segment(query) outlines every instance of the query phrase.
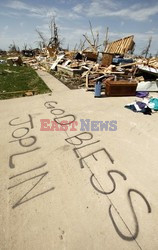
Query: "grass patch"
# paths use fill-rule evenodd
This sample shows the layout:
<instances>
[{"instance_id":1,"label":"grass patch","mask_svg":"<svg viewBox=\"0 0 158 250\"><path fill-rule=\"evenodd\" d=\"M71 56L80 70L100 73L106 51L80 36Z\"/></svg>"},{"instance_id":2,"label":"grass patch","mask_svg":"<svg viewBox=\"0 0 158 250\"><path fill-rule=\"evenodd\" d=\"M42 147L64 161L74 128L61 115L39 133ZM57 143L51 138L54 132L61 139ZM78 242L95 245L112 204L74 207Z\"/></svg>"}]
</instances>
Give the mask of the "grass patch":
<instances>
[{"instance_id":1,"label":"grass patch","mask_svg":"<svg viewBox=\"0 0 158 250\"><path fill-rule=\"evenodd\" d=\"M5 99L15 98L16 97L20 97L25 95L25 91L31 90L33 90L35 94L41 94L50 92L50 90L43 81L31 67L25 66L9 66L6 64L0 64L0 100ZM17 91L24 91L23 93L19 93ZM17 93L9 93L7 92L17 92Z\"/></svg>"}]
</instances>

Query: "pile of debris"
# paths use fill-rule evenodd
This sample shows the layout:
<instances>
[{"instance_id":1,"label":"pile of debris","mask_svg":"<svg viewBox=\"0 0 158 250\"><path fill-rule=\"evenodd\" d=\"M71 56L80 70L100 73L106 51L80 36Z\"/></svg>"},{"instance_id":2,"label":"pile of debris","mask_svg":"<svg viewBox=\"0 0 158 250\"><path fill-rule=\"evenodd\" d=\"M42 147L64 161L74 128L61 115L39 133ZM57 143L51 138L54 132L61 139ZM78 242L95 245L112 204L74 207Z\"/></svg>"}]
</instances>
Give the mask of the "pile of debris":
<instances>
[{"instance_id":1,"label":"pile of debris","mask_svg":"<svg viewBox=\"0 0 158 250\"><path fill-rule=\"evenodd\" d=\"M122 84L126 82L128 84L133 82L138 83L151 80L155 81L158 75L158 58L153 58L149 59L143 58L135 58L132 54L135 44L133 40L135 36L129 36L119 40L113 42L108 44L105 49L102 53L102 60L99 61L99 55L98 46L97 42L93 43L84 35L85 39L90 44L90 48L79 51L56 51L55 49L48 47L42 50L41 53L36 56L32 57L23 57L23 63L28 64L35 69L39 69L44 70L50 72L61 80L66 84L71 81L71 82L75 81L73 89L77 87L79 88L84 86L86 90L90 90L94 89L96 81L100 80L103 84L102 88L104 89L110 77L110 82L115 81L115 83L122 83L119 81L123 81ZM117 90L117 93L121 95L121 91ZM77 76L78 86L76 83L76 78ZM130 90L126 95L130 94ZM133 95L132 91L130 95Z\"/></svg>"},{"instance_id":2,"label":"pile of debris","mask_svg":"<svg viewBox=\"0 0 158 250\"><path fill-rule=\"evenodd\" d=\"M105 49L101 54L99 51L98 38L93 36L93 42L91 42L87 35L84 35L85 41L90 46L85 49L82 43L79 50L74 50L72 51L59 49L56 44L51 47L47 46L41 50L37 49L33 50L24 50L21 52L21 56L13 57L8 58L7 63L17 65L28 65L36 70L40 69L51 73L65 84L72 89L77 88L84 88L87 90L94 90L96 82L99 81L102 83L102 89L106 96L126 96L135 95L136 91L158 91L158 58L153 58L135 57L133 54L135 44L134 41L134 36L129 36L110 43L106 43Z\"/></svg>"},{"instance_id":3,"label":"pile of debris","mask_svg":"<svg viewBox=\"0 0 158 250\"><path fill-rule=\"evenodd\" d=\"M95 38L90 22L90 29L92 37L92 42L86 34L83 35L84 41L80 41L80 45L77 50L76 47L71 51L62 49L57 30L55 20L51 20L51 37L48 44L40 31L36 30L42 40L42 50L36 49L22 50L21 55L17 54L16 56L11 55L7 60L7 63L11 65L30 65L33 69L46 71L52 74L71 89L84 88L87 90L96 90L97 83L99 87L100 97L103 90L105 96L133 96L141 94L143 91L147 97L149 92L158 92L158 58L153 57L151 58L147 58L147 51L145 51L145 56L137 57L133 54L135 46L134 37L133 35L122 38L113 42L108 43L108 29L107 27L106 39L104 43L104 51L100 53L99 49L101 45L99 45L99 33L97 33ZM84 48L87 43L88 47ZM0 63L4 63L3 59Z\"/></svg>"}]
</instances>

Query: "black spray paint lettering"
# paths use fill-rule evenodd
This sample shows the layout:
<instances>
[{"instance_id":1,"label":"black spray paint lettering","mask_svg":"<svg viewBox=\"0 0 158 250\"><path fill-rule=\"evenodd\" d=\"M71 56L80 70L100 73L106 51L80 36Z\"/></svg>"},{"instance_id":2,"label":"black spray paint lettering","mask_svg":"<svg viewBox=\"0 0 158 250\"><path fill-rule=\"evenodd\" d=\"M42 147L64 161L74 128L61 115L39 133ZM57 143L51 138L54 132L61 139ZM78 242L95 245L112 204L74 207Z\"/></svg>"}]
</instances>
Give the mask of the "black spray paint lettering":
<instances>
[{"instance_id":1,"label":"black spray paint lettering","mask_svg":"<svg viewBox=\"0 0 158 250\"><path fill-rule=\"evenodd\" d=\"M109 210L109 214L116 231L121 238L125 240L131 241L137 238L137 236L139 232L139 227L137 218L133 207L131 197L129 193L134 192L138 194L142 197L146 204L148 209L148 213L152 212L151 211L150 205L146 199L143 194L142 194L138 191L134 189L130 189L128 192L128 197L131 208L131 210L133 214L135 222L135 232L133 236L131 237L123 235L117 226L113 218L111 210L112 206L113 205L110 205ZM110 153L104 148L103 148L99 150L95 151L87 156L80 158L79 152L79 150L83 148L99 142L100 141L96 141L82 146L77 148L74 148L73 150L76 156L79 160L81 168L84 168L83 161L84 163L85 159L92 156L96 161L98 160L95 155L96 154L101 151L103 151L109 159L112 164L114 163L114 160ZM92 140L93 136L91 133L87 132L83 132L75 136L70 137L64 140L68 143L74 146L78 146L82 145L84 141ZM94 175L91 176L90 180L92 185L94 189L103 194L111 194L114 192L116 188L116 184L112 175L110 174L114 173L118 174L125 180L127 179L125 175L121 172L116 170L110 170L112 171L108 171L108 175L111 180L113 184L113 188L110 192L106 192L102 191L95 186L93 181ZM116 128L117 122L115 121L110 124L110 130L115 132ZM44 104L48 108L53 108L55 107L50 105L51 101ZM82 138L83 134L85 137L85 134L90 136L87 138ZM75 116L71 115L67 116L72 116L75 121ZM54 121L55 121L59 118L55 118ZM52 101L52 103L58 103ZM65 116L63 117L59 117L62 118L67 117ZM46 105L50 104L49 105L49 106ZM64 124L67 125L69 124Z\"/></svg>"},{"instance_id":2,"label":"black spray paint lettering","mask_svg":"<svg viewBox=\"0 0 158 250\"><path fill-rule=\"evenodd\" d=\"M34 168L18 174L14 176L11 176L9 179L11 180L23 175L27 174L38 169L45 167L47 164L48 163L43 163L43 164L39 166ZM8 190L18 186L24 183L37 177L41 176L41 174L34 176L30 178L24 180L9 187Z\"/></svg>"},{"instance_id":3,"label":"black spray paint lettering","mask_svg":"<svg viewBox=\"0 0 158 250\"><path fill-rule=\"evenodd\" d=\"M23 137L29 133L29 128L27 127L21 127L23 128L19 128L13 131L12 136L13 138L18 139ZM20 131L23 130L21 131L25 133L19 136L18 134L17 136L15 132Z\"/></svg>"},{"instance_id":4,"label":"black spray paint lettering","mask_svg":"<svg viewBox=\"0 0 158 250\"><path fill-rule=\"evenodd\" d=\"M138 194L144 201L147 207L147 212L150 213L151 213L151 208L149 203L143 194L137 190L133 189L129 189L128 194L128 198L130 206L134 221L135 225L135 229L134 233L131 233L132 236L128 236L123 234L119 229L119 228L116 223L113 217L112 212L112 205L109 206L109 215L113 224L114 227L119 236L124 240L128 241L132 241L136 239L138 235L139 231L139 225L138 221L133 205L131 195L132 192Z\"/></svg>"},{"instance_id":5,"label":"black spray paint lettering","mask_svg":"<svg viewBox=\"0 0 158 250\"><path fill-rule=\"evenodd\" d=\"M67 131L68 129L67 121L62 120L60 124L61 128L60 126L60 131ZM58 127L59 124L54 121L55 125L56 123Z\"/></svg>"},{"instance_id":6,"label":"black spray paint lettering","mask_svg":"<svg viewBox=\"0 0 158 250\"><path fill-rule=\"evenodd\" d=\"M45 171L44 173L37 175L34 176L30 178L28 178L24 180L9 187L8 190L11 189L15 188L25 183L37 178L38 179L36 183L27 191L12 207L13 209L20 205L29 201L48 192L53 190L55 188L53 187L52 187L49 189L32 196L32 197L27 198L27 196L42 180L48 173L48 171ZM10 143L17 142L19 142L19 145L22 147L29 147L33 146L36 142L37 140L36 136L34 136L24 137L29 133L30 129L27 127L21 127L23 128L18 128L13 131L12 136L15 140L10 141ZM24 152L20 152L10 155L9 160L9 167L13 169L14 167L15 169L15 165L13 161L15 157L33 152L41 148L39 147L35 147L37 148L31 149L29 150ZM31 115L27 115L29 116L29 121L17 123L13 122L14 121L21 118L19 118L19 117L12 120L9 123L10 126L19 126L24 124L29 123L30 128L32 129L34 128L33 124L33 120ZM13 176L9 178L11 182L11 180L19 176L24 175L32 171L34 171L43 167L48 163L45 163L37 167L18 174Z\"/></svg>"},{"instance_id":7,"label":"black spray paint lettering","mask_svg":"<svg viewBox=\"0 0 158 250\"><path fill-rule=\"evenodd\" d=\"M83 144L84 141L88 141L92 139L93 139L93 134L89 132L83 132L81 133L76 135L68 138L64 140L68 143L74 146L78 146ZM97 162L97 157L96 159L95 154L101 151L102 151L107 155L111 162L112 163L114 163L114 159L113 158L108 151L104 148L101 149L96 151L93 151L95 152L89 154L84 157L81 157L79 160L79 161L81 168L84 168L84 164L83 163L85 159L91 156L93 156L93 157ZM89 144L87 144L81 147L75 148L73 150L76 155L77 158L79 158L79 154L76 152L80 149L84 147L92 145L97 143L100 141L95 141L97 142L93 142Z\"/></svg>"},{"instance_id":8,"label":"black spray paint lettering","mask_svg":"<svg viewBox=\"0 0 158 250\"><path fill-rule=\"evenodd\" d=\"M31 192L42 180L49 172L47 171L45 172L40 174L24 180L9 187L8 190L11 189L15 188L20 185L24 184L24 183L32 180L38 178L37 182L18 200L12 207L13 209L20 205L29 201L46 193L55 189L56 188L52 187L49 189L32 196L26 199L23 199L27 197L27 195L31 193ZM35 168L28 171L26 171L17 175L10 177L10 180L22 175L23 175L32 171L34 171L43 167L47 164L45 163Z\"/></svg>"},{"instance_id":9,"label":"black spray paint lettering","mask_svg":"<svg viewBox=\"0 0 158 250\"><path fill-rule=\"evenodd\" d=\"M20 146L25 147L29 147L35 144L37 140L38 139L34 136L31 136L26 138L22 138L27 135L29 131L29 128L27 127L21 127L23 128L18 128L13 131L12 136L15 139L19 139L17 140L10 141L10 143L13 142L19 141ZM25 152L20 152L10 155L9 160L9 167L11 168L15 168L15 164L13 162L13 158L17 156L29 153L37 150L41 148L39 147L38 147L31 150L29 150ZM17 126L22 125L28 123L30 124L31 129L33 129L34 128L32 116L29 113L29 121L25 121L27 122L13 124L13 120L14 121L20 118L19 117L17 118L12 119L9 123L11 126ZM28 145L23 143L24 140L26 144L26 140L30 139L31 138L34 140ZM19 135L15 133L21 131L23 132L19 137Z\"/></svg>"},{"instance_id":10,"label":"black spray paint lettering","mask_svg":"<svg viewBox=\"0 0 158 250\"><path fill-rule=\"evenodd\" d=\"M66 142L74 146L82 145L84 141L87 141L92 139L93 137L92 133L88 132L83 132L81 133L80 133L74 136L70 137L64 140L66 141Z\"/></svg>"},{"instance_id":11,"label":"black spray paint lettering","mask_svg":"<svg viewBox=\"0 0 158 250\"><path fill-rule=\"evenodd\" d=\"M81 168L84 168L84 164L85 160L86 159L90 157L93 157L97 162L98 160L95 155L96 154L100 152L104 152L108 158L111 163L113 164L114 162L114 160L108 151L104 148L97 150L92 153L88 154L88 155L81 158L79 160Z\"/></svg>"},{"instance_id":12,"label":"black spray paint lettering","mask_svg":"<svg viewBox=\"0 0 158 250\"><path fill-rule=\"evenodd\" d=\"M55 101L48 101L44 103L44 106L48 109L49 109L56 108L50 104L52 103L57 105L58 103Z\"/></svg>"},{"instance_id":13,"label":"black spray paint lettering","mask_svg":"<svg viewBox=\"0 0 158 250\"><path fill-rule=\"evenodd\" d=\"M12 122L18 119L21 119L19 117L12 119L9 123L10 126L17 126L29 123L30 124L30 128L33 129L34 125L33 127L33 120L31 115L29 113L28 117L29 115L29 121L24 122L20 123L16 123L16 124Z\"/></svg>"},{"instance_id":14,"label":"black spray paint lettering","mask_svg":"<svg viewBox=\"0 0 158 250\"><path fill-rule=\"evenodd\" d=\"M93 145L100 142L100 140L93 142L82 146L77 148L74 148L73 150L77 158L80 158L80 154L78 153L80 149L87 147L91 145Z\"/></svg>"},{"instance_id":15,"label":"black spray paint lettering","mask_svg":"<svg viewBox=\"0 0 158 250\"><path fill-rule=\"evenodd\" d=\"M107 192L106 192L102 190L98 189L94 183L94 179L96 182L96 179L93 173L90 178L90 182L94 189L100 193L103 194L108 195L106 194L111 194L115 191L116 187L116 184L114 178L113 179L112 173L114 173L119 175L124 179L122 180L127 180L127 177L121 172L117 170L109 170L107 173L113 185L113 187L111 191Z\"/></svg>"},{"instance_id":16,"label":"black spray paint lettering","mask_svg":"<svg viewBox=\"0 0 158 250\"><path fill-rule=\"evenodd\" d=\"M13 159L17 156L26 154L32 152L36 151L37 150L41 149L42 148L38 147L37 148L23 152L17 153L10 155L9 160L9 167L11 168L15 168L15 164L13 163Z\"/></svg>"},{"instance_id":17,"label":"black spray paint lettering","mask_svg":"<svg viewBox=\"0 0 158 250\"><path fill-rule=\"evenodd\" d=\"M62 115L66 112L64 110L60 109L53 109L49 112L51 112L51 114L56 115ZM59 111L60 112L55 112L55 111Z\"/></svg>"},{"instance_id":18,"label":"black spray paint lettering","mask_svg":"<svg viewBox=\"0 0 158 250\"><path fill-rule=\"evenodd\" d=\"M71 115L60 116L62 117L54 118L54 120L55 122L62 126L65 125L69 125L75 121L76 119L76 117L75 116L70 114ZM68 116L70 119L71 117L70 121L67 121ZM63 117L66 121L67 122L63 122L63 118L62 120Z\"/></svg>"},{"instance_id":19,"label":"black spray paint lettering","mask_svg":"<svg viewBox=\"0 0 158 250\"><path fill-rule=\"evenodd\" d=\"M30 136L28 137L27 137L17 140L10 141L9 143L16 142L18 141L20 145L20 146L24 147L28 147L32 146L36 143L37 139L35 136Z\"/></svg>"},{"instance_id":20,"label":"black spray paint lettering","mask_svg":"<svg viewBox=\"0 0 158 250\"><path fill-rule=\"evenodd\" d=\"M58 105L56 104L59 104L55 101L47 101L49 102L45 102L44 105L47 109L51 109L50 113L54 115L55 116L61 116L59 117L55 117L54 120L56 123L62 126L63 126L63 130L61 131L66 131L66 127L64 130L64 126L69 125L75 122L76 118L73 114L70 114L62 116L60 115L62 115L66 112L63 109L55 108L55 106L52 106L51 103ZM70 121L66 121L68 120L69 117L70 119ZM56 111L58 112L53 112ZM62 120L64 119L65 121Z\"/></svg>"},{"instance_id":21,"label":"black spray paint lettering","mask_svg":"<svg viewBox=\"0 0 158 250\"><path fill-rule=\"evenodd\" d=\"M10 177L9 180L13 179L17 177L30 172L41 168L47 165L47 163L44 163L39 166L32 169L30 169L26 171L19 173Z\"/></svg>"}]
</instances>

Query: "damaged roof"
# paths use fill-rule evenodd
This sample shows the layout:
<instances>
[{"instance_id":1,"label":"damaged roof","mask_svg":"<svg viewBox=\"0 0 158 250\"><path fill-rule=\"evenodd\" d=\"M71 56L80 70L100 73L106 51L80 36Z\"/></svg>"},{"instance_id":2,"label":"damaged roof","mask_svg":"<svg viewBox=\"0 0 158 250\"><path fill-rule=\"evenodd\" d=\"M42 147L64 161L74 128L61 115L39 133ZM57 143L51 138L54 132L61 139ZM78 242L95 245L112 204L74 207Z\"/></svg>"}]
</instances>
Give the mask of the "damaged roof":
<instances>
[{"instance_id":1,"label":"damaged roof","mask_svg":"<svg viewBox=\"0 0 158 250\"><path fill-rule=\"evenodd\" d=\"M133 49L135 44L133 40L134 38L133 34L132 36L129 36L118 40L110 43L108 44L105 50L106 53L119 54L124 54Z\"/></svg>"}]
</instances>

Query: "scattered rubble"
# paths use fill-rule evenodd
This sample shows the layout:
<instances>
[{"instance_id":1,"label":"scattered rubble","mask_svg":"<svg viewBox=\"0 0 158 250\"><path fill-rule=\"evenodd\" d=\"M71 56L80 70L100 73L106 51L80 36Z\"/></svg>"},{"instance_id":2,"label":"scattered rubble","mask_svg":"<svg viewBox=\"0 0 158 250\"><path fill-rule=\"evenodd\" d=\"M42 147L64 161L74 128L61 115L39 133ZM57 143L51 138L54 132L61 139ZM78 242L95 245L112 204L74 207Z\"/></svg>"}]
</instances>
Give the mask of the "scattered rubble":
<instances>
[{"instance_id":1,"label":"scattered rubble","mask_svg":"<svg viewBox=\"0 0 158 250\"><path fill-rule=\"evenodd\" d=\"M122 87L129 90L121 93L123 95L135 95L138 83L143 83L147 81L155 81L158 74L158 58L153 58L149 59L145 58L138 58L134 57L131 53L133 51L135 44L133 40L134 36L126 37L108 44L107 45L104 52L102 52L102 59L100 62L98 59L99 57L98 44L92 43L88 37L85 34L84 36L90 47L81 51L57 51L53 48L48 47L42 50L38 56L31 57L23 57L23 63L32 67L36 70L39 69L47 71L51 73L65 84L72 88L79 88L83 87L87 90L94 90L95 85L98 80L102 81L102 90L106 89L106 83L109 87L109 79L113 78L113 80L117 86L117 90L118 94L115 95L120 95ZM132 85L134 83L134 90L131 91ZM117 85L122 82L121 86ZM126 87L126 83L129 87Z\"/></svg>"},{"instance_id":2,"label":"scattered rubble","mask_svg":"<svg viewBox=\"0 0 158 250\"><path fill-rule=\"evenodd\" d=\"M19 91L5 92L5 90L2 94L1 92L0 95L9 95L7 94L11 95L18 94L23 94L23 96L32 96L38 93L38 91L34 90L21 90L23 91Z\"/></svg>"},{"instance_id":3,"label":"scattered rubble","mask_svg":"<svg viewBox=\"0 0 158 250\"><path fill-rule=\"evenodd\" d=\"M132 52L133 52L135 44L134 40L134 36L129 36L110 43L106 43L105 50L101 53L99 52L98 37L94 38L94 34L91 28L93 42L91 42L87 35L83 35L85 40L81 47L81 50L75 50L71 51L65 50L60 50L58 46L53 43L52 47L49 45L41 50L22 50L22 58L19 54L17 57L10 57L7 59L7 63L13 65L28 65L36 70L40 69L44 71L48 71L70 88L72 89L77 88L84 88L87 90L94 90L97 81L101 81L102 84L101 89L107 96L124 96L135 95L137 91L158 91L158 83L156 79L158 78L158 58L154 58L135 57ZM86 41L89 46L85 50L83 45ZM102 57L100 61L100 54L102 54Z\"/></svg>"},{"instance_id":4,"label":"scattered rubble","mask_svg":"<svg viewBox=\"0 0 158 250\"><path fill-rule=\"evenodd\" d=\"M0 64L5 64L6 62L6 60L1 59L0 62Z\"/></svg>"},{"instance_id":5,"label":"scattered rubble","mask_svg":"<svg viewBox=\"0 0 158 250\"><path fill-rule=\"evenodd\" d=\"M11 57L7 58L7 64L8 64L12 66L14 65L15 66L21 66L23 63L22 58L19 56L15 57Z\"/></svg>"}]
</instances>

